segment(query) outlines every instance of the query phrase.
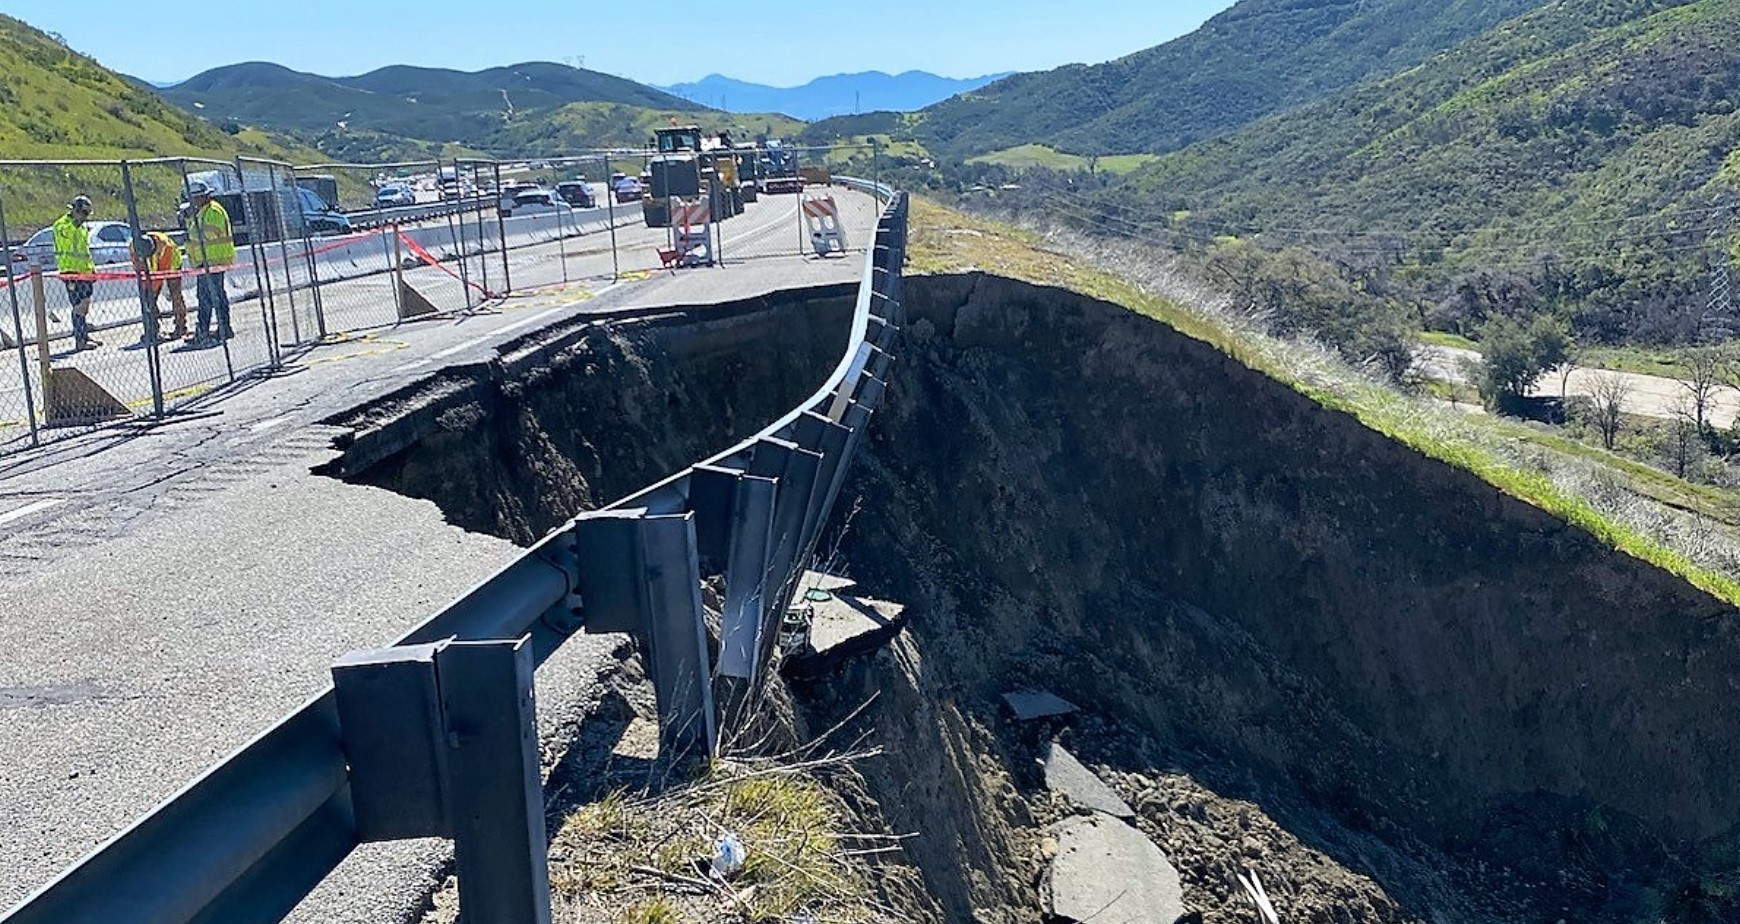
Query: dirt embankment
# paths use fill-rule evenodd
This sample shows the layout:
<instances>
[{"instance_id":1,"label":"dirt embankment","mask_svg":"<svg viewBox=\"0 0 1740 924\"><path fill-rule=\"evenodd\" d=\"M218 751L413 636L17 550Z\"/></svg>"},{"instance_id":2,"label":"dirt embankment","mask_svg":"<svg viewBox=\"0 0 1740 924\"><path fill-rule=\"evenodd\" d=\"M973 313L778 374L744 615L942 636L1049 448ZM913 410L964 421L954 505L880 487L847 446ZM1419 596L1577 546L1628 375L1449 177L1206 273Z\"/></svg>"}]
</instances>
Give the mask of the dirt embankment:
<instances>
[{"instance_id":1,"label":"dirt embankment","mask_svg":"<svg viewBox=\"0 0 1740 924\"><path fill-rule=\"evenodd\" d=\"M875 695L876 701L835 735L885 748L840 795L872 831L918 835L876 862L914 865L929 896L883 894L921 920L1037 922L1037 884L1050 849L1044 826L1066 809L1046 793L1032 758L1058 737L1103 775L1180 868L1188 902L1210 924L1250 920L1233 872L1259 869L1287 923L1738 921L1740 776L1732 771L1739 730L1740 641L1734 609L1459 471L1424 458L1163 325L1073 294L974 275L908 280L909 320L891 386L840 507L856 509L842 547L852 574L878 595L911 606L910 631L887 651L797 690L799 740L824 733ZM358 440L335 473L436 502L456 524L526 542L578 512L627 493L736 441L807 396L840 356L851 292L831 291L527 338L494 365L473 367L361 414ZM1045 687L1084 707L1075 718L1018 726L996 707L1000 692Z\"/></svg>"},{"instance_id":2,"label":"dirt embankment","mask_svg":"<svg viewBox=\"0 0 1740 924\"><path fill-rule=\"evenodd\" d=\"M455 370L417 389L333 423L356 428L360 436L330 474L436 502L452 523L528 545L582 510L596 509L728 447L784 414L818 387L843 353L856 287L841 286L779 293L738 303L707 307L703 313L673 312L603 324L585 322L563 332L534 334L507 349L499 361Z\"/></svg>"},{"instance_id":3,"label":"dirt embankment","mask_svg":"<svg viewBox=\"0 0 1740 924\"><path fill-rule=\"evenodd\" d=\"M1062 693L1098 719L1069 734L1143 809L1154 830L1175 829L1171 851L1222 867L1269 862L1233 828L1223 857L1201 846L1213 810L1191 807L1180 779L1278 819L1312 854L1375 878L1385 893L1322 920L1731 920L1740 777L1733 769L1740 729L1740 612L1461 471L1428 459L1162 325L1094 300L984 275L909 279L907 341L870 444L847 491L863 500L844 547L856 574L918 609L906 647L877 661L861 686L893 693L875 721L914 752L876 791L895 828L951 827L912 849L954 914L1018 897L1029 885L1018 859L1033 780L1021 731L996 715L994 694L1030 684ZM1273 878L1309 875L1299 864Z\"/></svg>"}]
</instances>

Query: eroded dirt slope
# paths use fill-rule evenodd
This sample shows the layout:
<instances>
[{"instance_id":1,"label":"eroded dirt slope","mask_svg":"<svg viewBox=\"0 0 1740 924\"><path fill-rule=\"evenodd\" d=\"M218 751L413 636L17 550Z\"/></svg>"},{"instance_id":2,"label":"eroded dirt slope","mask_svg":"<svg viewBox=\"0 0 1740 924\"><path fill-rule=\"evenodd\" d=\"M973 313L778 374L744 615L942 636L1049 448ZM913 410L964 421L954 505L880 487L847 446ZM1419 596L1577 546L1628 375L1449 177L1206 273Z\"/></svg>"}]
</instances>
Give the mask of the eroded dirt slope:
<instances>
[{"instance_id":1,"label":"eroded dirt slope","mask_svg":"<svg viewBox=\"0 0 1740 924\"><path fill-rule=\"evenodd\" d=\"M1740 637L1733 608L1456 469L1427 459L1196 342L1119 307L991 276L909 279L907 342L870 446L849 489L863 500L845 547L857 574L916 605L912 634L932 697L987 717L996 692L1030 684L1055 690L1121 730L1083 744L1092 757L1150 782L1182 769L1277 815L1313 847L1378 880L1410 918L1533 920L1730 920L1740 776L1732 771L1740 723L1732 706L1740 681ZM1009 822L1010 813L983 806L975 819L988 830Z\"/></svg>"}]
</instances>

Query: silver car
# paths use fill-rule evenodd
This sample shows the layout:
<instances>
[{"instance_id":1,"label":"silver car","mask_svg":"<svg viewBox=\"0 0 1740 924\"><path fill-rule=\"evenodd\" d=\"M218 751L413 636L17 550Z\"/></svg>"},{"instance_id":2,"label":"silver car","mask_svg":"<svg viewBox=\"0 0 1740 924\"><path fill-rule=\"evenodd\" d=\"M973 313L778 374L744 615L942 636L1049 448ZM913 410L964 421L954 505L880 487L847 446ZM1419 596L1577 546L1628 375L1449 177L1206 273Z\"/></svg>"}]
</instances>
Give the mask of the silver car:
<instances>
[{"instance_id":1,"label":"silver car","mask_svg":"<svg viewBox=\"0 0 1740 924\"><path fill-rule=\"evenodd\" d=\"M131 228L124 223L111 221L87 222L93 260L98 265L130 263ZM13 275L23 275L35 268L50 273L57 268L54 247L53 227L47 227L36 232L22 245L13 249L10 271Z\"/></svg>"}]
</instances>

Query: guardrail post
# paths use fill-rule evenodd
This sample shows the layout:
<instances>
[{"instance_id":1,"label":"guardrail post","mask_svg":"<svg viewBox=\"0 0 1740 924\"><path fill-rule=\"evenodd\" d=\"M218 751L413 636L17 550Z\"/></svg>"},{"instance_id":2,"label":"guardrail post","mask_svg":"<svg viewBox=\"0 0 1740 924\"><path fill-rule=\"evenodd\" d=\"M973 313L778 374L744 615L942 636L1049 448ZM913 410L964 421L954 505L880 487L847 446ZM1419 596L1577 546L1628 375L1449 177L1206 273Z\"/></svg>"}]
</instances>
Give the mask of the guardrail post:
<instances>
[{"instance_id":1,"label":"guardrail post","mask_svg":"<svg viewBox=\"0 0 1740 924\"><path fill-rule=\"evenodd\" d=\"M461 920L481 924L550 924L551 908L538 742L533 697L533 651L528 637L512 642L462 642L449 645L437 658L451 752L448 777L455 799L450 811L460 889Z\"/></svg>"},{"instance_id":2,"label":"guardrail post","mask_svg":"<svg viewBox=\"0 0 1740 924\"><path fill-rule=\"evenodd\" d=\"M336 700L347 758L358 840L365 842L441 836L454 840L462 921L494 924L550 924L551 912L538 742L533 695L533 647L529 637L504 641L446 642L350 653L333 666Z\"/></svg>"},{"instance_id":3,"label":"guardrail post","mask_svg":"<svg viewBox=\"0 0 1740 924\"><path fill-rule=\"evenodd\" d=\"M574 522L579 551L577 566L586 629L589 633L628 632L640 638L646 667L654 686L658 705L662 754L675 756L700 751L712 757L717 751L717 730L707 632L700 594L700 575L694 513L651 515L642 510L584 513Z\"/></svg>"}]
</instances>

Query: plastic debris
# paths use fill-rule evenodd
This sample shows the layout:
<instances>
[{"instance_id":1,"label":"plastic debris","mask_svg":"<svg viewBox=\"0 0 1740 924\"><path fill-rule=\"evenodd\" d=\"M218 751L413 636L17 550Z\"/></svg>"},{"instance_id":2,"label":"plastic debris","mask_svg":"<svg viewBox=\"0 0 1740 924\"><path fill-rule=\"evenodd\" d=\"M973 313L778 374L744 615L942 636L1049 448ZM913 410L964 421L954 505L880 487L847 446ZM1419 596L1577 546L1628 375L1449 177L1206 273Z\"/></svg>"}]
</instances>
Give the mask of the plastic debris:
<instances>
[{"instance_id":1,"label":"plastic debris","mask_svg":"<svg viewBox=\"0 0 1740 924\"><path fill-rule=\"evenodd\" d=\"M711 873L718 878L726 878L734 875L742 870L746 857L746 849L738 837L733 833L728 832L717 840L711 864Z\"/></svg>"}]
</instances>

